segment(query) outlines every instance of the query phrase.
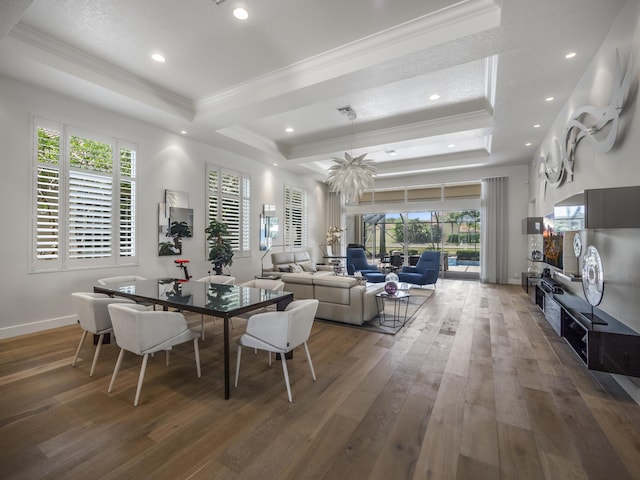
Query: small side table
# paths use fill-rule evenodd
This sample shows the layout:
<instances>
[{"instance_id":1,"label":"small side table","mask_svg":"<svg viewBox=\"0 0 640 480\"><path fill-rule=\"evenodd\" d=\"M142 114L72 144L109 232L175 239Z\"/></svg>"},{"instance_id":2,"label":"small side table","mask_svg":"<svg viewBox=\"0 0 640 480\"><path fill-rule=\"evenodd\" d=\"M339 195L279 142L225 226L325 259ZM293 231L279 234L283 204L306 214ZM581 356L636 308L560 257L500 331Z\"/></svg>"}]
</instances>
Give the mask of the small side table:
<instances>
[{"instance_id":1,"label":"small side table","mask_svg":"<svg viewBox=\"0 0 640 480\"><path fill-rule=\"evenodd\" d=\"M407 291L398 291L394 294L389 294L383 291L376 294L376 304L378 311L380 325L396 327L399 324L403 326L406 322L410 295ZM393 314L385 312L385 307L387 302L393 302Z\"/></svg>"}]
</instances>

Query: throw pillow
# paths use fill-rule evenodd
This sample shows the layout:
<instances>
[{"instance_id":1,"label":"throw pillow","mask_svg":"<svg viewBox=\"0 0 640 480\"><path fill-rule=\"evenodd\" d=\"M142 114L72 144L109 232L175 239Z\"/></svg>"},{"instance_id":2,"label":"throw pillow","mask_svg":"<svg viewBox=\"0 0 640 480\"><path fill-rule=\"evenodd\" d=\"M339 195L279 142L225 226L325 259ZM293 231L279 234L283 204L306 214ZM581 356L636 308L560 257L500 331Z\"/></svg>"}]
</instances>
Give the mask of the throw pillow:
<instances>
[{"instance_id":1,"label":"throw pillow","mask_svg":"<svg viewBox=\"0 0 640 480\"><path fill-rule=\"evenodd\" d=\"M299 273L303 272L303 270L301 266L295 264L291 264L289 268L289 272L294 273Z\"/></svg>"},{"instance_id":2,"label":"throw pillow","mask_svg":"<svg viewBox=\"0 0 640 480\"><path fill-rule=\"evenodd\" d=\"M304 272L317 272L317 269L313 263L309 261L304 262L297 263L302 269Z\"/></svg>"},{"instance_id":3,"label":"throw pillow","mask_svg":"<svg viewBox=\"0 0 640 480\"><path fill-rule=\"evenodd\" d=\"M278 269L281 272L290 272L291 270L291 265L285 265L283 266L279 266Z\"/></svg>"}]
</instances>

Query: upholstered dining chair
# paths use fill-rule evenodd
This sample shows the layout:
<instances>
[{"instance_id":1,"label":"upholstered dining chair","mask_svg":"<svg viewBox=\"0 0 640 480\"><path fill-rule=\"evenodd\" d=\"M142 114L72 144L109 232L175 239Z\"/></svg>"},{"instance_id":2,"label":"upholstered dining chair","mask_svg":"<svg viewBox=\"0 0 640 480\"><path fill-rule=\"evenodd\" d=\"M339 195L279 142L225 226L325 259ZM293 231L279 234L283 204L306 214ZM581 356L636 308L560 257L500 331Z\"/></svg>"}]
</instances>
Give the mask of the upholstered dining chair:
<instances>
[{"instance_id":1,"label":"upholstered dining chair","mask_svg":"<svg viewBox=\"0 0 640 480\"><path fill-rule=\"evenodd\" d=\"M223 275L212 275L203 277L195 281L204 282L218 284L227 285L231 285L235 284L235 277L231 276Z\"/></svg>"},{"instance_id":2,"label":"upholstered dining chair","mask_svg":"<svg viewBox=\"0 0 640 480\"><path fill-rule=\"evenodd\" d=\"M116 276L103 278L96 280L96 283L101 286L107 286L110 284L124 282L143 280L146 280L146 278L141 276L133 275L126 275L122 276ZM149 303L139 303L148 307L152 307L153 310L155 310L155 304Z\"/></svg>"},{"instance_id":3,"label":"upholstered dining chair","mask_svg":"<svg viewBox=\"0 0 640 480\"><path fill-rule=\"evenodd\" d=\"M284 282L278 279L255 279L239 284L239 286L245 286L243 287L255 288L280 292L284 291Z\"/></svg>"},{"instance_id":4,"label":"upholstered dining chair","mask_svg":"<svg viewBox=\"0 0 640 480\"><path fill-rule=\"evenodd\" d=\"M145 280L145 278L140 276L134 275L128 275L124 276L117 276L103 278L96 280L97 285L106 286L113 283L141 280Z\"/></svg>"},{"instance_id":5,"label":"upholstered dining chair","mask_svg":"<svg viewBox=\"0 0 640 480\"><path fill-rule=\"evenodd\" d=\"M150 311L139 305L110 304L109 309L117 344L121 349L114 369L108 392L112 392L113 387L124 357L125 350L143 356L134 402L134 406L138 405L140 393L149 355L162 350L166 351L166 364L169 365L170 351L173 346L193 340L196 367L198 377L201 378L200 360L198 342L199 333L188 328L186 321L182 313L163 311Z\"/></svg>"},{"instance_id":6,"label":"upholstered dining chair","mask_svg":"<svg viewBox=\"0 0 640 480\"><path fill-rule=\"evenodd\" d=\"M203 282L224 285L234 285L236 280L234 276L220 275L211 275L195 280L198 282ZM201 318L201 338L204 342L204 331L205 333L204 324L204 316L202 313ZM232 327L235 328L235 327L232 321L231 322Z\"/></svg>"},{"instance_id":7,"label":"upholstered dining chair","mask_svg":"<svg viewBox=\"0 0 640 480\"><path fill-rule=\"evenodd\" d=\"M121 298L112 298L105 294L94 293L90 292L76 292L71 294L73 304L78 316L78 322L83 330L83 332L72 363L72 368L76 365L79 355L88 333L99 335L89 375L93 375L103 342L105 334L113 332L112 324L108 310L108 305L114 303L136 304L132 300Z\"/></svg>"},{"instance_id":8,"label":"upholstered dining chair","mask_svg":"<svg viewBox=\"0 0 640 480\"><path fill-rule=\"evenodd\" d=\"M316 377L307 343L317 310L319 301L315 299L305 299L291 302L284 311L260 313L250 317L246 329L246 333L242 335L238 341L237 360L235 380L235 384L237 388L240 367L242 346L269 352L269 365L271 365L271 353L279 353L281 358L283 371L289 402L292 402L290 383L285 354L303 344L311 373L314 381Z\"/></svg>"}]
</instances>

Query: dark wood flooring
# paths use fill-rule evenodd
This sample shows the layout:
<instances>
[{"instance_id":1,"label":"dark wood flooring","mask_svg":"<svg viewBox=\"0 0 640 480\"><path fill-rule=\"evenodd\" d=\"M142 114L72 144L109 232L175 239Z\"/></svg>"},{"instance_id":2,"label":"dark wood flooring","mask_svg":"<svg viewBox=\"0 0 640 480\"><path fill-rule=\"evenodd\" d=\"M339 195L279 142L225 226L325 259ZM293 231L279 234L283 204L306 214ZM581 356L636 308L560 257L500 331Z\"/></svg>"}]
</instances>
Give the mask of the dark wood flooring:
<instances>
[{"instance_id":1,"label":"dark wood flooring","mask_svg":"<svg viewBox=\"0 0 640 480\"><path fill-rule=\"evenodd\" d=\"M279 363L269 367L264 353L257 356L245 351L239 385L228 401L223 401L221 321L207 323L207 338L201 348L203 378L197 379L190 343L175 348L169 368L161 354L150 360L138 408L132 405L141 358L127 353L112 395L106 392L117 355L116 345L105 345L93 379L88 376L94 346L88 342L75 369L70 364L82 331L77 325L0 341L0 478L7 479L410 479L640 479L640 409L608 375L590 373L548 324L520 287L487 285L475 282L443 280L409 325L394 337L316 321L309 344L318 379L313 383L302 349L289 364L294 403L288 403ZM245 323L237 319L234 335L241 335Z\"/></svg>"}]
</instances>

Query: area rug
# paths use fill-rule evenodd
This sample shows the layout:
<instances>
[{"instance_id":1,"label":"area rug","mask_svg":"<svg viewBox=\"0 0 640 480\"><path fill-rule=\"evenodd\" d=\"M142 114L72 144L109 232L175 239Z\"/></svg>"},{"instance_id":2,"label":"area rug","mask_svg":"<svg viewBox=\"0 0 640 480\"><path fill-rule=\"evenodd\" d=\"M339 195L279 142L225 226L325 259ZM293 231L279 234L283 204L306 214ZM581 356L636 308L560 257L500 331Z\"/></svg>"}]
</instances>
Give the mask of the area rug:
<instances>
[{"instance_id":1,"label":"area rug","mask_svg":"<svg viewBox=\"0 0 640 480\"><path fill-rule=\"evenodd\" d=\"M419 288L410 290L410 296L407 308L406 321L403 323L396 323L395 327L391 321L381 325L379 315L361 325L356 325L316 318L316 321L348 327L356 328L378 333L393 335L397 334L404 326L410 324L419 308L436 292L432 289L423 289ZM385 311L387 320L393 316L393 302L385 302ZM404 314L404 305L401 312Z\"/></svg>"}]
</instances>

